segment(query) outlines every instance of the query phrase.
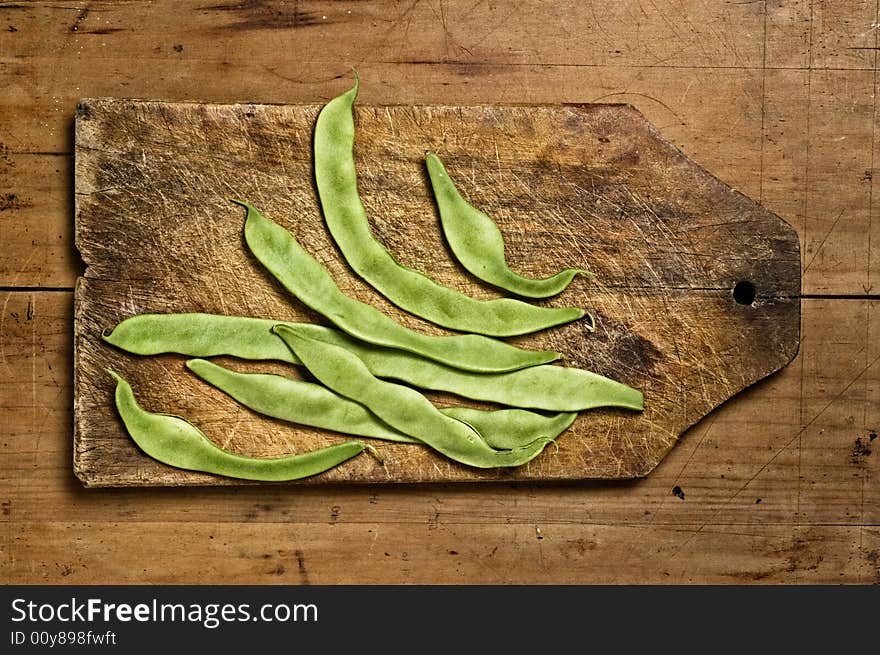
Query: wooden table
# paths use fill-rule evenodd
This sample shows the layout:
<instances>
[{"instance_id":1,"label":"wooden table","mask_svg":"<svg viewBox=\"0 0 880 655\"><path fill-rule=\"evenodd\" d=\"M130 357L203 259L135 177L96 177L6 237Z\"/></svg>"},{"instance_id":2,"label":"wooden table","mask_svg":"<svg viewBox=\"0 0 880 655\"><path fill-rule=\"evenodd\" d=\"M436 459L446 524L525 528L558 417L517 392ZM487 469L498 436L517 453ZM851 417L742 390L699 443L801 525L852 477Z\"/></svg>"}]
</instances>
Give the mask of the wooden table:
<instances>
[{"instance_id":1,"label":"wooden table","mask_svg":"<svg viewBox=\"0 0 880 655\"><path fill-rule=\"evenodd\" d=\"M0 4L0 165L0 583L867 583L880 581L880 465L875 438L880 422L880 295L880 229L875 172L879 3L857 0L586 2L551 3L416 0L404 2L21 2ZM501 484L287 488L84 490L71 472L72 286L82 267L73 243L72 118L78 97L103 96L282 103L325 101L341 90L351 65L361 73L364 103L500 103L620 101L633 103L693 159L796 226L803 246L803 320L801 353L785 370L730 401L693 428L648 478L623 484L527 485Z\"/></svg>"}]
</instances>

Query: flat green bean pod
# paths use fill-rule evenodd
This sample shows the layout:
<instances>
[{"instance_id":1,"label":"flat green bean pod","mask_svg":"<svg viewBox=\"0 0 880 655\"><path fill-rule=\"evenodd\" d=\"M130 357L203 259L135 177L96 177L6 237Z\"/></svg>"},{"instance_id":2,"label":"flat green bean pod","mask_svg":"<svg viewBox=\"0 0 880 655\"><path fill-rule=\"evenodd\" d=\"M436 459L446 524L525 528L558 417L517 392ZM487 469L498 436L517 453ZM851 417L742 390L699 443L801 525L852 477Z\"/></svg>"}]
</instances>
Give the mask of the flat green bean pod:
<instances>
[{"instance_id":1,"label":"flat green bean pod","mask_svg":"<svg viewBox=\"0 0 880 655\"><path fill-rule=\"evenodd\" d=\"M187 367L201 378L252 410L282 420L361 436L406 443L422 443L417 439L392 428L362 405L346 398L321 385L274 374L238 373L199 358L186 362ZM570 426L576 417L576 413L561 413L549 417L524 410L514 409L488 411L465 407L440 408L441 413L467 423L480 433L490 446L497 449L509 449L529 444L541 437L554 438ZM275 337L283 346L287 348L282 339Z\"/></svg>"},{"instance_id":2,"label":"flat green bean pod","mask_svg":"<svg viewBox=\"0 0 880 655\"><path fill-rule=\"evenodd\" d=\"M497 372L515 370L556 360L561 356L554 352L525 350L497 340L477 335L431 336L408 329L371 306L346 296L337 286L327 271L310 255L306 252L286 229L262 215L259 211L245 203L234 201L248 209L245 227L245 240L255 257L295 296L313 310L323 315L345 332L354 337L377 345L409 351L460 369L478 372Z\"/></svg>"},{"instance_id":3,"label":"flat green bean pod","mask_svg":"<svg viewBox=\"0 0 880 655\"><path fill-rule=\"evenodd\" d=\"M302 323L283 323L297 326L311 337L342 347L358 356L374 376L398 380L423 389L448 392L467 398L518 407L551 411L574 412L600 407L617 407L639 411L643 410L643 394L637 390L603 376L582 369L548 365L535 366L507 373L474 373L450 367L406 351L368 344L328 327ZM128 318L117 325L104 341L140 356L172 352L199 358L225 355L252 360L275 360L300 365L299 358L271 331L277 320L203 314L143 314Z\"/></svg>"},{"instance_id":4,"label":"flat green bean pod","mask_svg":"<svg viewBox=\"0 0 880 655\"><path fill-rule=\"evenodd\" d=\"M518 295L533 298L547 298L558 294L564 290L578 273L589 274L584 269L568 268L552 276L541 279L528 278L511 270L506 262L503 236L494 221L484 213L471 205L464 199L452 181L440 159L434 153L428 153L426 160L428 172L437 204L444 234L456 258L468 271L483 281Z\"/></svg>"},{"instance_id":5,"label":"flat green bean pod","mask_svg":"<svg viewBox=\"0 0 880 655\"><path fill-rule=\"evenodd\" d=\"M324 384L338 393L364 405L380 418L393 427L416 438L453 460L476 468L514 467L524 464L535 458L552 439L541 438L528 445L508 450L496 450L487 444L481 435L466 423L441 413L423 396L411 388L380 380L372 375L358 357L337 346L310 338L296 327L279 325L274 328L315 377Z\"/></svg>"},{"instance_id":6,"label":"flat green bean pod","mask_svg":"<svg viewBox=\"0 0 880 655\"><path fill-rule=\"evenodd\" d=\"M527 446L541 439L549 439L554 440L572 424L577 417L577 413L573 412L558 413L550 417L521 409L481 410L467 407L448 407L438 410L443 414L468 424L481 435L489 446L498 450L511 450Z\"/></svg>"},{"instance_id":7,"label":"flat green bean pod","mask_svg":"<svg viewBox=\"0 0 880 655\"><path fill-rule=\"evenodd\" d=\"M586 312L574 307L540 307L514 299L477 300L440 284L421 273L400 264L375 237L371 231L365 209L359 197L353 151L354 139L354 123L352 109L358 90L357 79L352 89L327 103L318 116L314 137L315 178L325 220L330 231L346 260L359 275L397 306L429 321L451 329L499 337L525 334L567 323L582 318Z\"/></svg>"},{"instance_id":8,"label":"flat green bean pod","mask_svg":"<svg viewBox=\"0 0 880 655\"><path fill-rule=\"evenodd\" d=\"M144 355L153 355L165 353L176 353L199 358L227 355L247 360L276 360L295 364L299 363L290 350L272 331L272 327L279 322L267 319L199 313L177 313L173 314L141 314L130 317L117 324L109 334L101 334L104 341L133 354ZM323 330L330 328L316 327Z\"/></svg>"},{"instance_id":9,"label":"flat green bean pod","mask_svg":"<svg viewBox=\"0 0 880 655\"><path fill-rule=\"evenodd\" d=\"M202 379L230 396L243 405L259 413L289 422L360 436L400 442L415 443L419 441L390 427L362 405L345 398L321 385L273 374L235 372L202 359L194 359L186 362L186 367ZM282 346L287 346L279 339Z\"/></svg>"},{"instance_id":10,"label":"flat green bean pod","mask_svg":"<svg viewBox=\"0 0 880 655\"><path fill-rule=\"evenodd\" d=\"M180 417L146 411L137 403L130 385L116 373L108 371L117 381L115 396L116 407L129 434L142 451L158 461L178 468L222 475L235 478L265 481L289 481L318 474L336 466L362 452L366 445L357 441L351 441L306 453L278 458L255 458L238 455L219 448L196 427Z\"/></svg>"}]
</instances>

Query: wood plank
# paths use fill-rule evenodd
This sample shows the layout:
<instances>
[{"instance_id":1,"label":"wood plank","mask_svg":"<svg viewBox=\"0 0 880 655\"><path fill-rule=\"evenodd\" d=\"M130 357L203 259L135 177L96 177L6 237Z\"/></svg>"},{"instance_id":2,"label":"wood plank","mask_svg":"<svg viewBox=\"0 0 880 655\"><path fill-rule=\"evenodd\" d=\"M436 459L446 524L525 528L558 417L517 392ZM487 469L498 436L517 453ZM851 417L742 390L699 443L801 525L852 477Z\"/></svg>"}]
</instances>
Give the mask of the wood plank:
<instances>
[{"instance_id":1,"label":"wood plank","mask_svg":"<svg viewBox=\"0 0 880 655\"><path fill-rule=\"evenodd\" d=\"M74 59L130 59L133 52L142 53L141 61L160 59L176 62L196 59L224 61L246 58L271 65L288 58L285 52L305 53L304 59L326 62L454 62L523 65L571 64L627 67L806 68L871 69L873 7L861 0L848 0L814 5L808 0L794 0L784 3L686 4L666 2L647 4L626 0L600 7L593 1L550 7L536 0L476 4L455 0L445 3L442 12L431 3L301 1L295 9L278 0L256 4L220 3L210 8L197 0L176 3L177 13L157 12L136 2L93 2L82 8L55 2L32 2L0 8L3 22L14 28L0 35L1 52L34 58L50 52L67 52ZM815 56L808 52L811 42L815 44ZM323 42L323 50L308 47ZM276 46L284 41L284 53Z\"/></svg>"},{"instance_id":2,"label":"wood plank","mask_svg":"<svg viewBox=\"0 0 880 655\"><path fill-rule=\"evenodd\" d=\"M753 169L757 161L758 174L757 187L753 197L770 210L785 218L798 232L802 249L804 245L806 202L807 154L809 149L808 122L808 104L809 90L807 82L809 73L805 71L767 71L762 78L763 100L762 135L756 151L751 153ZM810 277L822 271L821 260L814 261L804 276L803 272L813 253L805 258L802 254L802 284L804 293L810 293ZM824 215L811 211L812 221L821 220ZM818 190L824 188L817 184L814 189Z\"/></svg>"},{"instance_id":3,"label":"wood plank","mask_svg":"<svg viewBox=\"0 0 880 655\"><path fill-rule=\"evenodd\" d=\"M808 111L808 148L804 198L805 218L802 232L804 279L804 292L818 294L854 293L866 295L869 291L868 271L878 264L878 256L865 237L871 230L871 223L878 218L871 191L873 174L873 142L876 118L874 102L875 73L849 73L845 79L826 73L813 71L808 78L810 91Z\"/></svg>"},{"instance_id":4,"label":"wood plank","mask_svg":"<svg viewBox=\"0 0 880 655\"><path fill-rule=\"evenodd\" d=\"M763 28L763 70L785 68L805 69L810 65L811 43L811 36L826 29L824 24L820 23L814 25L812 20L815 9L811 0L794 0L785 2L761 2L765 20ZM860 16L866 13L865 7L849 6L849 10L853 15ZM759 10L757 2L754 7Z\"/></svg>"},{"instance_id":5,"label":"wood plank","mask_svg":"<svg viewBox=\"0 0 880 655\"><path fill-rule=\"evenodd\" d=\"M811 31L812 52L809 64L815 68L834 67L851 69L864 68L871 70L876 68L877 62L875 51L877 45L876 22L878 15L878 7L862 0L844 0L832 2L809 3L813 25Z\"/></svg>"},{"instance_id":6,"label":"wood plank","mask_svg":"<svg viewBox=\"0 0 880 655\"><path fill-rule=\"evenodd\" d=\"M277 45L284 42L286 52L301 52L318 61L422 61L467 60L524 64L568 62L638 66L648 63L668 65L760 66L762 58L763 7L746 4L686 6L680 3L644 5L634 0L624 0L611 7L590 1L550 7L538 1L486 3L448 2L441 8L431 2L334 2L330 0L301 0L296 8L281 0L252 3L220 2L211 7L197 0L176 3L177 12L159 12L138 2L92 2L84 9L51 1L3 7L4 23L14 24L18 31L3 34L0 44L29 56L66 49L75 57L124 59L127 52L142 52L146 58L172 57L226 60L248 52L248 57L258 62L276 62L284 58ZM768 17L771 22L784 22L792 11L789 7L775 7ZM321 42L329 46L321 50L309 50L308 45ZM32 27L42 25L38 39Z\"/></svg>"},{"instance_id":7,"label":"wood plank","mask_svg":"<svg viewBox=\"0 0 880 655\"><path fill-rule=\"evenodd\" d=\"M809 300L804 302L804 338L798 359L779 373L735 397L689 431L650 476L637 482L545 485L524 484L391 486L263 487L228 489L156 489L145 495L137 490L84 490L72 474L72 358L70 293L14 293L3 299L0 393L4 431L0 487L4 521L91 521L97 515L111 521L183 521L240 522L295 521L299 523L368 522L411 523L598 523L674 525L691 524L793 525L798 524L877 525L880 521L880 504L877 497L878 459L867 452L872 431L876 434L880 402L878 348L863 332L829 349L827 343L839 341L837 321L852 324L867 317L877 320L878 301ZM671 492L679 486L683 499Z\"/></svg>"},{"instance_id":8,"label":"wood plank","mask_svg":"<svg viewBox=\"0 0 880 655\"><path fill-rule=\"evenodd\" d=\"M83 269L81 261L74 244L72 212L73 204L73 156L53 155L29 155L9 152L0 147L0 219L3 246L0 250L0 285L13 286L68 286Z\"/></svg>"},{"instance_id":9,"label":"wood plank","mask_svg":"<svg viewBox=\"0 0 880 655\"><path fill-rule=\"evenodd\" d=\"M463 274L445 252L421 162L426 148L440 152L465 195L476 198L506 234L506 256L514 268L539 277L568 265L590 268L598 283L575 282L556 303L585 307L598 319L596 336L589 335L581 322L514 340L521 345L562 351L566 363L603 374L645 391L645 413L599 410L581 414L554 451L520 468L481 471L457 465L427 449L381 444L384 462L364 456L313 479L317 483L332 481L418 482L448 480L625 478L642 476L660 461L680 433L719 403L788 362L798 346L800 246L790 226L688 161L630 107L610 105L579 106L359 107L356 113L359 190L377 236L401 263L477 298L498 297ZM242 211L225 203L224 197L246 198L294 232L304 248L320 260L344 291L419 331L428 325L397 309L352 274L329 238L311 186L311 133L318 106L210 105L88 100L83 102L77 120L77 244L88 267L76 295L75 464L79 476L91 486L219 484L217 477L176 471L142 456L131 444L108 401L109 367L130 380L144 405L184 416L236 452L259 456L306 451L331 443L326 432L278 426L234 407L219 393L203 394L201 383L169 374L169 361L123 356L100 340L101 332L134 314L191 311L312 321L316 319L263 272L241 244ZM758 290L756 303L738 304L731 290L745 279Z\"/></svg>"},{"instance_id":10,"label":"wood plank","mask_svg":"<svg viewBox=\"0 0 880 655\"><path fill-rule=\"evenodd\" d=\"M803 384L816 390L811 394L804 393L800 409L803 432L799 433L797 446L799 451L798 521L821 522L850 521L875 524L880 522L880 489L877 485L880 461L870 453L880 444L876 439L880 425L877 409L880 404L880 392L876 374L880 349L876 335L880 315L877 302L853 308L845 315L832 311L816 314L816 332L829 335L823 342L813 344L803 363ZM834 383L829 380L825 370L833 360L843 374ZM830 301L826 301L825 308L830 308ZM850 328L841 330L843 324Z\"/></svg>"},{"instance_id":11,"label":"wood plank","mask_svg":"<svg viewBox=\"0 0 880 655\"><path fill-rule=\"evenodd\" d=\"M377 584L392 581L403 584L689 584L869 583L876 580L877 543L866 549L857 546L862 529L857 527L721 526L702 530L701 526L505 525L411 526L381 523L323 525L288 523L235 524L225 523L174 523L57 522L53 523L17 522L4 531L0 577L9 583L76 584L230 584L245 580L252 584Z\"/></svg>"}]
</instances>

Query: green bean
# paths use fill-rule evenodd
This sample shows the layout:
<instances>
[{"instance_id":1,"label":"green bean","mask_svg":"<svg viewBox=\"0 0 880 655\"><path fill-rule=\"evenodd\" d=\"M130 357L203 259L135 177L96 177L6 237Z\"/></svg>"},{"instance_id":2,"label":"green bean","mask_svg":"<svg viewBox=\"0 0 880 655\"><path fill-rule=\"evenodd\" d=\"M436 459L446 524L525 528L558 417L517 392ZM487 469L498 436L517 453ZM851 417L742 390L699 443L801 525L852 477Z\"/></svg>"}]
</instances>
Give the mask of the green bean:
<instances>
[{"instance_id":1,"label":"green bean","mask_svg":"<svg viewBox=\"0 0 880 655\"><path fill-rule=\"evenodd\" d=\"M462 196L452 181L440 159L434 153L428 153L426 159L428 172L437 204L444 234L457 260L471 273L483 281L518 295L533 298L546 298L561 293L578 273L590 274L583 269L569 268L547 278L539 279L525 277L511 270L506 263L502 233L491 218L468 203Z\"/></svg>"},{"instance_id":2,"label":"green bean","mask_svg":"<svg viewBox=\"0 0 880 655\"><path fill-rule=\"evenodd\" d=\"M196 313L175 314L141 314L130 317L117 324L109 334L102 334L103 341L137 355L152 355L171 352L193 357L209 357L227 355L250 360L274 360L299 364L289 349L270 329L280 321L255 318Z\"/></svg>"},{"instance_id":3,"label":"green bean","mask_svg":"<svg viewBox=\"0 0 880 655\"><path fill-rule=\"evenodd\" d=\"M273 374L238 373L201 359L187 361L186 366L202 379L211 384L245 406L259 413L290 422L373 438L406 443L421 443L420 441L392 428L362 405L346 398L320 385ZM487 411L465 407L448 407L438 410L444 414L465 422L479 432L490 446L497 449L509 449L528 444L540 437L554 438L570 426L576 417L576 413L560 413L549 417L523 410L515 409ZM274 337L286 348L282 339Z\"/></svg>"},{"instance_id":4,"label":"green bean","mask_svg":"<svg viewBox=\"0 0 880 655\"><path fill-rule=\"evenodd\" d=\"M589 371L572 367L544 365L507 373L489 374L475 374L454 369L415 358L398 358L394 355L381 361L370 360L368 366L378 377L396 379L423 389L453 393L471 399L497 403L515 407L561 412L580 411L602 407L614 407L638 411L644 410L643 394L634 388Z\"/></svg>"},{"instance_id":5,"label":"green bean","mask_svg":"<svg viewBox=\"0 0 880 655\"><path fill-rule=\"evenodd\" d=\"M230 396L243 405L259 413L285 421L360 436L400 442L418 443L418 441L390 427L362 405L343 397L321 385L273 374L243 373L232 371L202 359L194 359L186 362L187 368L204 380ZM286 348L282 340L277 339Z\"/></svg>"},{"instance_id":6,"label":"green bean","mask_svg":"<svg viewBox=\"0 0 880 655\"><path fill-rule=\"evenodd\" d=\"M354 337L377 345L409 351L454 367L477 372L499 372L519 369L559 359L560 354L553 352L524 350L500 341L477 335L431 336L416 332L401 325L371 306L346 296L336 285L327 271L301 247L288 231L245 203L234 201L247 208L245 239L255 257L295 296L314 311L322 314L344 331Z\"/></svg>"},{"instance_id":7,"label":"green bean","mask_svg":"<svg viewBox=\"0 0 880 655\"><path fill-rule=\"evenodd\" d=\"M467 424L440 412L423 396L411 388L383 381L374 377L356 356L337 346L310 338L296 327L279 325L274 328L315 377L334 391L366 406L381 419L393 427L420 440L455 461L478 468L508 467L519 466L535 458L552 439L540 438L528 445L508 450L495 450L488 445L480 434Z\"/></svg>"},{"instance_id":8,"label":"green bean","mask_svg":"<svg viewBox=\"0 0 880 655\"><path fill-rule=\"evenodd\" d=\"M423 389L447 392L472 399L518 407L552 411L580 411L600 407L617 407L640 411L644 408L642 393L628 386L587 370L551 365L535 366L507 373L472 373L447 366L405 351L367 344L338 331L320 325L283 323L297 326L311 337L342 347L358 356L374 376L398 380ZM253 360L276 360L300 365L292 351L270 330L277 320L203 314L144 314L128 318L117 325L103 340L129 352L145 355L173 352L192 357L210 357L226 355Z\"/></svg>"},{"instance_id":9,"label":"green bean","mask_svg":"<svg viewBox=\"0 0 880 655\"><path fill-rule=\"evenodd\" d=\"M351 441L306 453L276 458L256 458L243 456L226 451L215 445L195 426L179 417L145 411L137 402L130 385L116 373L108 371L117 381L115 396L116 407L130 436L147 455L165 464L179 468L216 474L235 478L265 481L285 481L298 479L321 473L359 454L366 446L361 442Z\"/></svg>"},{"instance_id":10,"label":"green bean","mask_svg":"<svg viewBox=\"0 0 880 655\"><path fill-rule=\"evenodd\" d=\"M370 229L365 209L359 197L353 152L354 124L352 109L358 90L357 79L352 89L332 100L320 111L315 128L314 139L315 177L323 212L328 228L346 260L359 275L397 306L431 322L452 329L499 337L525 334L567 323L582 318L586 312L575 307L540 307L514 299L477 300L440 284L419 272L401 265L375 237Z\"/></svg>"},{"instance_id":11,"label":"green bean","mask_svg":"<svg viewBox=\"0 0 880 655\"><path fill-rule=\"evenodd\" d=\"M555 439L572 424L577 417L577 413L571 412L558 413L550 417L521 409L482 410L458 406L439 409L442 414L454 418L467 424L480 434L489 446L498 450L511 450L529 445L542 438Z\"/></svg>"}]
</instances>

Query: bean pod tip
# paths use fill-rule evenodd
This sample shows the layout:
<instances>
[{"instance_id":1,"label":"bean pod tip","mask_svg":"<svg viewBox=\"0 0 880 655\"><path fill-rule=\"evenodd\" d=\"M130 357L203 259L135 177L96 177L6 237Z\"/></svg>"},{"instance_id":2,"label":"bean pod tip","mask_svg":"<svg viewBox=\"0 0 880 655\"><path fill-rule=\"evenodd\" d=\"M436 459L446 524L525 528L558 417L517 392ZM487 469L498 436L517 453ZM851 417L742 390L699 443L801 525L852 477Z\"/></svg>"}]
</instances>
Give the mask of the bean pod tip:
<instances>
[{"instance_id":1,"label":"bean pod tip","mask_svg":"<svg viewBox=\"0 0 880 655\"><path fill-rule=\"evenodd\" d=\"M595 331L596 325L595 316L591 313L585 311L583 317L586 318L587 326L588 331L592 332Z\"/></svg>"}]
</instances>

